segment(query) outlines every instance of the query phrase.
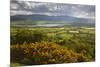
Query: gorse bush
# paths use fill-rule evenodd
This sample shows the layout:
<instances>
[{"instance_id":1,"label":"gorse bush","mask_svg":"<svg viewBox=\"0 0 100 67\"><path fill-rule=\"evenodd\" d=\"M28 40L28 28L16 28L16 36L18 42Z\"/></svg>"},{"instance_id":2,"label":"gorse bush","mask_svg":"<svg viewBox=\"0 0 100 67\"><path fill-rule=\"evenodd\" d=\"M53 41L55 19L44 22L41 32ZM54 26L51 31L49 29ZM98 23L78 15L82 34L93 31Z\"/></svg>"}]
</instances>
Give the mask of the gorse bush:
<instances>
[{"instance_id":1,"label":"gorse bush","mask_svg":"<svg viewBox=\"0 0 100 67\"><path fill-rule=\"evenodd\" d=\"M83 54L79 53L81 54L75 52L72 50L67 49L67 48L51 42L46 42L42 41L44 42L37 43L39 42L28 44L25 43L21 45L12 45L11 48L11 62L17 62L23 64L30 64L28 65L35 64L48 64L63 63L78 62L88 61L87 56L86 58Z\"/></svg>"},{"instance_id":2,"label":"gorse bush","mask_svg":"<svg viewBox=\"0 0 100 67\"><path fill-rule=\"evenodd\" d=\"M94 58L95 56L95 46L87 43L81 42L81 40L77 39L73 40L75 39L69 39L71 40L67 41L67 44L65 44L66 47L73 50L74 51L78 53L81 53L88 57L88 59L92 61L96 59Z\"/></svg>"}]
</instances>

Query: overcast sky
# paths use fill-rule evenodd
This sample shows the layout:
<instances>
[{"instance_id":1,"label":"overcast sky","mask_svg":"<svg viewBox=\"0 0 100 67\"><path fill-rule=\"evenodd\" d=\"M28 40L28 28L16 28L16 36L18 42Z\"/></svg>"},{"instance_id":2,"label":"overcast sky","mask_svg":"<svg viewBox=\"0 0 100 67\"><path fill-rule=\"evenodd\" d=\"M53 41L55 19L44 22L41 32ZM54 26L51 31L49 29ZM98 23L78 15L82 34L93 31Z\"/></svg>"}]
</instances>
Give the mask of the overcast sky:
<instances>
[{"instance_id":1,"label":"overcast sky","mask_svg":"<svg viewBox=\"0 0 100 67\"><path fill-rule=\"evenodd\" d=\"M10 4L11 9L10 14L11 12L11 16L14 15L26 15L37 14L41 15L56 16L71 16L76 17L87 18L94 19L95 15L95 6L93 5L81 5L75 4L77 5L73 4L63 4L59 3L61 4L57 3L46 3L40 2L26 1L11 1L11 6Z\"/></svg>"}]
</instances>

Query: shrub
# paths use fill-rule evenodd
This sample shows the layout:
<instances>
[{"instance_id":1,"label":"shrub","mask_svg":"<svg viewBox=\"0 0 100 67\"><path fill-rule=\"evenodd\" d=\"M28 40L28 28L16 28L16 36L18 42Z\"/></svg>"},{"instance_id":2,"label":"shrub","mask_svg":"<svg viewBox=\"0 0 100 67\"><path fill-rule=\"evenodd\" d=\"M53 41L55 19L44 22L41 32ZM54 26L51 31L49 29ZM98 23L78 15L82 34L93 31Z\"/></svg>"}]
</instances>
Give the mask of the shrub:
<instances>
[{"instance_id":1,"label":"shrub","mask_svg":"<svg viewBox=\"0 0 100 67\"><path fill-rule=\"evenodd\" d=\"M40 30L36 30L32 31L34 30L24 29L20 29L22 30L15 30L18 31L14 34L16 35L13 35L14 33L11 34L11 44L23 44L24 42L28 43L37 42L41 42L41 40L45 40L47 36L46 37L46 33Z\"/></svg>"},{"instance_id":2,"label":"shrub","mask_svg":"<svg viewBox=\"0 0 100 67\"><path fill-rule=\"evenodd\" d=\"M51 42L43 42L45 41L39 43L39 42L29 44L25 44L25 43L21 45L12 45L11 48L11 62L15 62L28 65L37 64L48 64L63 63L78 62L82 61L80 62L89 61L86 59L88 58L83 55L84 54L79 54L73 51L74 50L69 50L65 47L59 45Z\"/></svg>"}]
</instances>

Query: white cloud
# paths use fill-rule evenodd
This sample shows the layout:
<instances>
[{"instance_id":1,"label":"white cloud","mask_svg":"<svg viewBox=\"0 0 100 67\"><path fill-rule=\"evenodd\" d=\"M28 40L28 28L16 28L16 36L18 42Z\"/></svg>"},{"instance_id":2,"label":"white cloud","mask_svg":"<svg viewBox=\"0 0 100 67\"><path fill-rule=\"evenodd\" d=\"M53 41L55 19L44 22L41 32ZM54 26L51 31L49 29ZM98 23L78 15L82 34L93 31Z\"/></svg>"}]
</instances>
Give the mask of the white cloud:
<instances>
[{"instance_id":1,"label":"white cloud","mask_svg":"<svg viewBox=\"0 0 100 67\"><path fill-rule=\"evenodd\" d=\"M25 15L32 14L37 14L46 15L53 16L51 15L56 16L67 16L67 15L76 17L87 18L92 18L92 20L95 16L95 7L92 5L82 5L68 4L64 4L50 3L43 3L28 1L12 1L11 4L11 15L21 15L25 14L23 15L27 14Z\"/></svg>"}]
</instances>

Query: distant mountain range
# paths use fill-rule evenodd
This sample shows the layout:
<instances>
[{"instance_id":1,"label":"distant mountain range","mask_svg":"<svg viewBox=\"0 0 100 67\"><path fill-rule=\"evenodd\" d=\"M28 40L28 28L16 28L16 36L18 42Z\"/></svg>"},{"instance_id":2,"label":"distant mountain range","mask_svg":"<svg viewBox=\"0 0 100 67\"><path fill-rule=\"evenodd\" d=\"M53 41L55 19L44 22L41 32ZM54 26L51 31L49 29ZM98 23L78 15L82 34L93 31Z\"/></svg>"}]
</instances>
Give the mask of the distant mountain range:
<instances>
[{"instance_id":1,"label":"distant mountain range","mask_svg":"<svg viewBox=\"0 0 100 67\"><path fill-rule=\"evenodd\" d=\"M62 21L73 22L76 23L74 22L78 23L76 22L81 23L94 23L96 21L93 19L84 18L80 18L69 16L54 16L40 15L13 15L15 16L11 16L11 21L17 21L22 20L26 20L39 21Z\"/></svg>"}]
</instances>

